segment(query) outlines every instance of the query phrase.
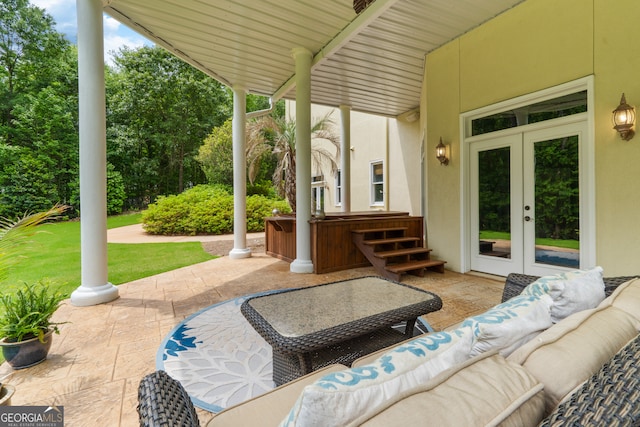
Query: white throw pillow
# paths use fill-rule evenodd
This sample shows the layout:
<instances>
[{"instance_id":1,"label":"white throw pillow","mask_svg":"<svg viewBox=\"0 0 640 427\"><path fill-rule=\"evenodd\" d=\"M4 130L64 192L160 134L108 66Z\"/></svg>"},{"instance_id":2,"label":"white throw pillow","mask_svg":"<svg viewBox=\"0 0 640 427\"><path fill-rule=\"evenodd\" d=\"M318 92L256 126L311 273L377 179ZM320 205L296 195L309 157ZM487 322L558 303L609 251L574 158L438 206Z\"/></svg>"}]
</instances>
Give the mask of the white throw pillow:
<instances>
[{"instance_id":1,"label":"white throw pillow","mask_svg":"<svg viewBox=\"0 0 640 427\"><path fill-rule=\"evenodd\" d=\"M505 357L512 353L515 349L533 338L542 331L552 326L551 314L552 298L548 295L534 296L520 295L498 305L482 314L465 319L461 327L470 327L474 336L470 356L473 357L488 351L497 351Z\"/></svg>"},{"instance_id":2,"label":"white throw pillow","mask_svg":"<svg viewBox=\"0 0 640 427\"><path fill-rule=\"evenodd\" d=\"M550 295L553 300L553 305L551 309L551 317L554 324L574 313L584 310L594 308L605 299L605 286L603 280L603 269L599 266L589 270L578 270L551 276L545 276L540 278L526 287L521 294L526 295L533 295L537 296L545 294Z\"/></svg>"},{"instance_id":3,"label":"white throw pillow","mask_svg":"<svg viewBox=\"0 0 640 427\"><path fill-rule=\"evenodd\" d=\"M390 398L429 380L438 374L469 359L472 336L470 328L462 328L454 331L431 333L394 348L370 364L329 374L306 387L287 416L281 423L280 427L305 427L316 426L320 427L343 426L366 414L376 414Z\"/></svg>"}]
</instances>

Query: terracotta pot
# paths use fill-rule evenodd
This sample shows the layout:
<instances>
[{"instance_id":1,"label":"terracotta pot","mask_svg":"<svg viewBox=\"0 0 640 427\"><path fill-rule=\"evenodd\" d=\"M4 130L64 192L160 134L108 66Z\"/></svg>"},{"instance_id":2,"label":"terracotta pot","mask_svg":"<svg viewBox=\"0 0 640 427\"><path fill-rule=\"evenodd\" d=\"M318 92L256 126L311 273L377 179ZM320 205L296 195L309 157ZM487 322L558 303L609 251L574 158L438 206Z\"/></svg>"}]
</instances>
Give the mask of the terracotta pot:
<instances>
[{"instance_id":1,"label":"terracotta pot","mask_svg":"<svg viewBox=\"0 0 640 427\"><path fill-rule=\"evenodd\" d=\"M33 366L44 361L46 358L51 345L53 331L49 331L44 336L44 342L40 342L38 337L18 342L7 342L5 337L0 341L0 345L4 357L8 364L14 369L21 369Z\"/></svg>"},{"instance_id":2,"label":"terracotta pot","mask_svg":"<svg viewBox=\"0 0 640 427\"><path fill-rule=\"evenodd\" d=\"M13 395L15 392L15 387L11 385L6 385L5 383L0 389L0 406L10 406L11 404L11 399Z\"/></svg>"}]
</instances>

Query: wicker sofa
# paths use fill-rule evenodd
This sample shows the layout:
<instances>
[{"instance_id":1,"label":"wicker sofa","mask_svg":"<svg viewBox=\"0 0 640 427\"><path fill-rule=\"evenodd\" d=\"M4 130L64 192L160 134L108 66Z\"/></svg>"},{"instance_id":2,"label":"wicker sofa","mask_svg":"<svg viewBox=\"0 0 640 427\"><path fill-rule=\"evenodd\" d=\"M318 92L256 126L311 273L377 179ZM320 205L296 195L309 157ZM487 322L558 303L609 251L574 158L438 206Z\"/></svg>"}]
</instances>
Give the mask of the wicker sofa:
<instances>
[{"instance_id":1,"label":"wicker sofa","mask_svg":"<svg viewBox=\"0 0 640 427\"><path fill-rule=\"evenodd\" d=\"M385 396L383 405L378 401L375 414L359 414L345 425L383 426L398 425L424 425L426 419L430 425L479 425L548 426L587 425L591 426L636 425L640 422L640 280L631 277L604 278L607 298L594 309L581 311L551 326L506 357L497 352L487 352L448 369L416 388ZM299 396L307 391L306 387L328 376L343 375L347 366L333 365L281 386L266 394L221 412L209 422L208 427L235 426L277 426L288 416L292 407L306 401ZM512 274L507 277L503 294L503 302L517 295L538 277ZM158 408L148 389L140 397L141 424L148 425L142 419L158 418ZM374 359L380 359L379 352L354 362L353 367L364 372ZM331 417L346 400L329 401L334 407L319 408ZM148 378L158 380L156 372Z\"/></svg>"}]
</instances>

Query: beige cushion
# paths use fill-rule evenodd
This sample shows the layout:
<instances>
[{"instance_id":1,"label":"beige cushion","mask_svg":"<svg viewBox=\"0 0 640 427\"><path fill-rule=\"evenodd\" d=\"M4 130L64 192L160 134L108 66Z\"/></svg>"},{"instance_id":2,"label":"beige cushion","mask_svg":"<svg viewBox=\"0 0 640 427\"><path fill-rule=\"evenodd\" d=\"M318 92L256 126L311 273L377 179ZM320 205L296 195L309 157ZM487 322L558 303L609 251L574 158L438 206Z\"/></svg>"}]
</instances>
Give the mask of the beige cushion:
<instances>
[{"instance_id":1,"label":"beige cushion","mask_svg":"<svg viewBox=\"0 0 640 427\"><path fill-rule=\"evenodd\" d=\"M462 328L451 332L436 332L420 336L387 352L370 364L326 375L305 388L288 415L281 423L281 427L342 427L349 424L356 418L365 414L374 414L387 404L388 399L419 386L451 367L457 366L469 359L472 337L470 328Z\"/></svg>"},{"instance_id":2,"label":"beige cushion","mask_svg":"<svg viewBox=\"0 0 640 427\"><path fill-rule=\"evenodd\" d=\"M352 425L360 425L369 427L408 426L428 425L433 426L472 426L493 425L527 427L537 425L543 417L544 409L544 401L542 387L531 375L518 365L508 362L500 354L486 353L459 366L443 373L422 385L401 395L390 398L387 407L376 415L367 419L357 419Z\"/></svg>"},{"instance_id":3,"label":"beige cushion","mask_svg":"<svg viewBox=\"0 0 640 427\"><path fill-rule=\"evenodd\" d=\"M312 383L321 377L332 372L337 372L348 368L343 365L335 364L319 370L278 387L267 393L227 409L218 414L206 425L209 427L267 426L277 426L290 410L305 386Z\"/></svg>"},{"instance_id":4,"label":"beige cushion","mask_svg":"<svg viewBox=\"0 0 640 427\"><path fill-rule=\"evenodd\" d=\"M607 306L611 305L623 310L633 316L640 321L640 279L633 279L618 286L614 292L599 305L602 306Z\"/></svg>"},{"instance_id":5,"label":"beige cushion","mask_svg":"<svg viewBox=\"0 0 640 427\"><path fill-rule=\"evenodd\" d=\"M637 335L640 324L638 320L624 311L612 306L602 306L597 308L576 313L543 332L509 356L508 360L520 364L545 386L546 405L548 413L569 393L577 386L599 370L602 365L610 359L633 337Z\"/></svg>"}]
</instances>

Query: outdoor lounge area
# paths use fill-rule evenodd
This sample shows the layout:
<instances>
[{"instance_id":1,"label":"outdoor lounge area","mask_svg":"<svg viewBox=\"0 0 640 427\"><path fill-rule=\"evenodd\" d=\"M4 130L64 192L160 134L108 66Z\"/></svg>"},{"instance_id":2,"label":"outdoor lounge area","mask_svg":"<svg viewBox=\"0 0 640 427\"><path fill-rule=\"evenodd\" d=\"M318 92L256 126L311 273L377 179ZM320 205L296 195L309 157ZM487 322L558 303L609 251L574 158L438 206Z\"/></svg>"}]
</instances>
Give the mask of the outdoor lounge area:
<instances>
[{"instance_id":1,"label":"outdoor lounge area","mask_svg":"<svg viewBox=\"0 0 640 427\"><path fill-rule=\"evenodd\" d=\"M626 280L638 273L640 224L637 220L640 143L634 136L635 109L640 101L640 56L635 45L616 42L638 35L639 4L633 1L577 0L462 0L457 8L439 0L376 0L360 11L351 0L262 2L258 1L78 0L79 139L82 189L82 283L53 318L62 323L46 362L18 372L0 365L1 382L15 386L12 405L61 405L67 426L138 426L139 384L148 375L165 369L189 389L201 426L274 425L321 425L329 410L344 417L335 425L397 425L443 424L474 425L483 409L483 425L535 425L553 412L544 425L565 425L565 416L582 415L595 404L621 404L596 413L601 425L638 425L639 421L601 420L620 414L639 416L640 280ZM225 86L233 98L234 244L218 259L116 286L109 282L107 247L104 230L108 133L101 126L107 121L104 93L103 14L129 27ZM426 360L426 380L410 371L378 401L356 398L344 405L325 389L344 391L344 378L360 378L358 369L385 374L396 351L382 358L377 347L371 354L317 361L302 336L314 334L295 330L297 351L291 356L287 334L272 330L279 319L290 318L300 330L308 307L278 305L266 321L258 298L381 275L348 242L364 241L373 228L378 240L413 238L416 246L402 250L432 253L440 271L391 278L431 295L419 310L382 325L408 337L418 328L439 331L418 345L425 347L444 337L455 351L434 374ZM267 227L266 254L246 246L246 123L272 112L280 100L296 128L295 220L274 210ZM593 269L604 267L606 291L570 313L552 314L564 290L545 285L532 286L533 277ZM340 136L337 170L312 167L310 126L314 114L331 108ZM267 382L222 383L230 397L238 387L263 389L265 396L219 400L217 372L210 361L218 357L223 365L240 353L256 372L268 365ZM474 348L482 331L497 341L512 335L480 326L476 318L506 300L490 320L525 309L524 322L510 330L525 334L497 349ZM419 218L415 236L391 236L407 224L337 229L356 212ZM221 354L183 357L202 340L216 341ZM248 111L247 96L268 96L270 109ZM428 353L405 344L397 353L424 359ZM633 112L624 123L618 124L616 111ZM227 308L233 311L233 328L224 323ZM370 251L378 258L398 248ZM270 346L253 347L256 334ZM504 288L507 275L521 279ZM341 346L333 333L327 346ZM525 290L524 299L506 301Z\"/></svg>"},{"instance_id":2,"label":"outdoor lounge area","mask_svg":"<svg viewBox=\"0 0 640 427\"><path fill-rule=\"evenodd\" d=\"M189 316L208 306L241 296L272 289L301 287L376 274L372 266L325 274L290 274L288 263L258 252L250 258L239 261L226 256L200 264L118 286L120 297L112 302L91 307L75 307L66 302L56 314L56 320L69 322L61 326L61 334L55 337L47 361L31 368L15 371L3 363L0 376L8 375L2 382L16 386L12 405L64 405L65 426L138 426L137 399L138 384L144 376L156 370L156 355L162 340L175 326ZM466 317L483 311L500 301L503 282L445 271L445 274L429 273L424 277L406 276L405 283L436 293L443 300L443 308L428 315L426 319L433 328L441 329ZM198 409L198 415L202 426L213 417L212 413Z\"/></svg>"},{"instance_id":3,"label":"outdoor lounge area","mask_svg":"<svg viewBox=\"0 0 640 427\"><path fill-rule=\"evenodd\" d=\"M5 382L16 387L12 405L60 405L64 407L66 426L138 426L139 386L143 377L170 366L159 361L167 336L178 325L228 301L240 301L248 295L284 295L279 290L290 288L321 288L328 283L338 286L365 279L364 285L372 286L373 267L365 267L324 274L290 274L287 263L257 251L252 257L239 261L226 256L119 286L120 298L112 302L92 307L75 307L67 303L56 313L56 320L65 321L46 361L31 368L13 371L4 363L0 369ZM504 306L508 313L519 312L525 322L516 327L532 342L518 344L509 359L555 384L549 389L564 389L542 395L540 384L533 382L521 409L511 413L518 417L537 417L530 411L551 410L565 392L570 393L594 372L598 372L580 390L579 398L562 405L544 425L564 425L563 420L588 414L605 426L620 414L629 416L621 426L639 415L633 395L640 389L636 376L640 342L637 338L640 321L637 306L640 282L632 277L605 278L597 309L579 311L543 332L540 339L532 339L527 330L552 325L533 318L527 304L514 303ZM424 277L405 276L403 282L425 292L426 302L436 295L443 301L419 321L439 332L432 336L437 340L468 326L458 323L471 316L481 317L499 303L515 297L517 301L534 301L552 316L567 315L569 307L555 297L540 297L543 288L530 287L536 277L518 274L509 276L506 280L446 271L442 273L427 272ZM339 373L345 366L334 364L277 389L244 405L242 400L226 406L233 409L216 418L221 408L211 411L202 409L202 402L193 398L200 425L270 425L290 409L302 386L329 372ZM460 398L485 396L472 390L488 384L502 390L508 378L525 373L512 362L505 366L501 354L492 351L461 364L461 372L480 378L480 383L468 384L462 388L473 392ZM376 361L388 348L355 361L353 367L375 366ZM227 348L236 344L233 336L224 333L224 324L219 339ZM395 425L384 416L371 419L366 425ZM270 410L262 415L251 406L263 401ZM471 340L464 334L453 341L453 349ZM460 397L457 374L453 374L453 396ZM422 410L404 410L399 406L404 415L426 416ZM584 272L585 277L602 274L602 269L597 268ZM566 363L559 363L559 357L573 365L565 376ZM593 405L605 405L607 410L593 412ZM198 376L203 366L201 361L193 367ZM545 298L555 298L550 312ZM253 327L246 321L243 332L251 332ZM486 369L491 369L491 382L486 375ZM501 341L502 332L492 336ZM459 414L476 414L460 410ZM569 282L577 276L568 275ZM524 299L517 296L524 291ZM549 357L557 361L550 364Z\"/></svg>"},{"instance_id":4,"label":"outdoor lounge area","mask_svg":"<svg viewBox=\"0 0 640 427\"><path fill-rule=\"evenodd\" d=\"M334 364L220 413L206 426L213 427L244 425L317 426L323 427L421 425L428 419L429 425L448 426L636 426L640 421L638 362L640 358L640 278L631 276L603 277L603 268L596 268L543 277L511 274L506 279L501 304L443 331L430 333L354 361L351 367ZM145 384L164 383L157 373L144 379ZM140 401L149 403L148 397L163 395L156 391L148 394ZM153 405L146 404L142 413L150 416Z\"/></svg>"}]
</instances>

